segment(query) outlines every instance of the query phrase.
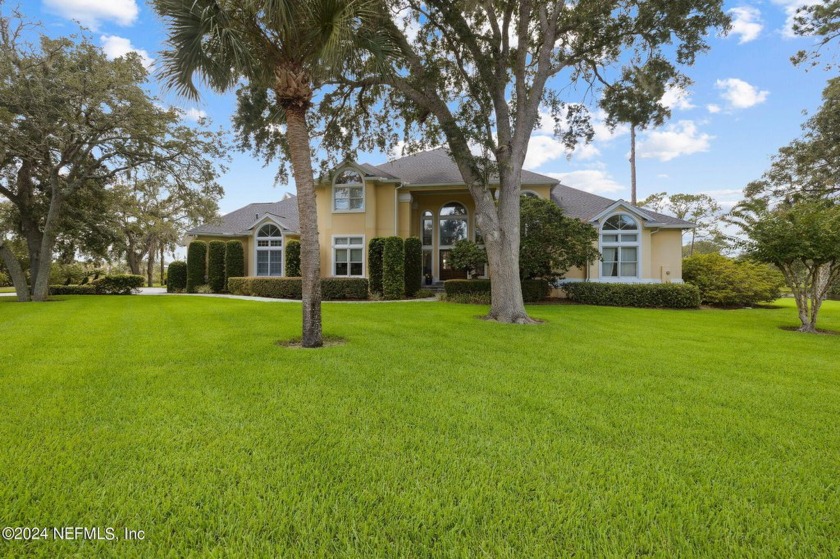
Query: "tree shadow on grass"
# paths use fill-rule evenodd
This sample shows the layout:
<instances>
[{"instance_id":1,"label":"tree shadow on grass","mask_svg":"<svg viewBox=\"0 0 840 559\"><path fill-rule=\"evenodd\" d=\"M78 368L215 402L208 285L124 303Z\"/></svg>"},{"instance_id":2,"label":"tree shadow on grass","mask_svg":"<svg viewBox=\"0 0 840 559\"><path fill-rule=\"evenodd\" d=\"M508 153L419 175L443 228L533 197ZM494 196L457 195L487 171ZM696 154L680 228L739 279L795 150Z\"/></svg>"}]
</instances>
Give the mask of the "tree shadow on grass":
<instances>
[{"instance_id":1,"label":"tree shadow on grass","mask_svg":"<svg viewBox=\"0 0 840 559\"><path fill-rule=\"evenodd\" d=\"M304 348L302 345L302 339L299 335L288 340L280 340L276 342L277 346L294 349L319 349L317 348ZM342 337L325 335L322 337L323 343L322 347L332 347L345 345L348 341Z\"/></svg>"},{"instance_id":2,"label":"tree shadow on grass","mask_svg":"<svg viewBox=\"0 0 840 559\"><path fill-rule=\"evenodd\" d=\"M831 330L816 328L816 334L819 335L840 336L840 331ZM782 330L798 333L806 333L804 332L800 332L798 326L778 326Z\"/></svg>"}]
</instances>

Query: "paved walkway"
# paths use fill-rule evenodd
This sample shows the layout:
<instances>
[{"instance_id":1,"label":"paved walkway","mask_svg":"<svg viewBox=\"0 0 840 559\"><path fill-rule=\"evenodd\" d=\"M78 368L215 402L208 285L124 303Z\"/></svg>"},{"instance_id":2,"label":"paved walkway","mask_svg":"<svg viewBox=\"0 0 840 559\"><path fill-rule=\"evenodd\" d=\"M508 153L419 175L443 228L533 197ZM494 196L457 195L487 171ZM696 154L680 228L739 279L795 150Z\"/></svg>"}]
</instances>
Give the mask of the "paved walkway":
<instances>
[{"instance_id":1,"label":"paved walkway","mask_svg":"<svg viewBox=\"0 0 840 559\"><path fill-rule=\"evenodd\" d=\"M145 287L140 289L140 295L159 295L182 296L191 296L233 299L262 302L271 302L300 303L300 300L261 297L226 294L173 294L167 293L165 288L149 288ZM325 301L325 303L364 304L375 303L389 303L412 302L427 302L436 301L438 297L432 297L428 298L403 300L361 301Z\"/></svg>"},{"instance_id":2,"label":"paved walkway","mask_svg":"<svg viewBox=\"0 0 840 559\"><path fill-rule=\"evenodd\" d=\"M146 287L140 289L139 295L148 296L164 295L175 296L190 296L220 298L244 300L249 301L268 302L300 303L300 300L290 299L285 299L225 294L173 294L167 293L165 288L155 287L150 288ZM372 303L390 303L413 302L429 302L436 301L438 297L430 297L430 298L399 300L365 301L324 301L326 303L365 304ZM0 293L0 297L9 296L13 297L17 295L14 292L10 293Z\"/></svg>"}]
</instances>

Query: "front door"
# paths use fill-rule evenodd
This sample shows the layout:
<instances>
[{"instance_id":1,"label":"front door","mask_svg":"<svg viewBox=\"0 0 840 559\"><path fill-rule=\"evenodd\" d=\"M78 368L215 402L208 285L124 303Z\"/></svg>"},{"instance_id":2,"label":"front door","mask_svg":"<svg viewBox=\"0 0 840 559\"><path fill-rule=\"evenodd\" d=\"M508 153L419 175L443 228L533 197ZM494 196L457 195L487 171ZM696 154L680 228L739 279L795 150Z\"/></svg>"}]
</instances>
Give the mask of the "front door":
<instances>
[{"instance_id":1,"label":"front door","mask_svg":"<svg viewBox=\"0 0 840 559\"><path fill-rule=\"evenodd\" d=\"M451 279L467 279L467 275L465 271L453 268L451 262L451 251L447 249L441 249L439 252L439 258L440 280L445 281Z\"/></svg>"}]
</instances>

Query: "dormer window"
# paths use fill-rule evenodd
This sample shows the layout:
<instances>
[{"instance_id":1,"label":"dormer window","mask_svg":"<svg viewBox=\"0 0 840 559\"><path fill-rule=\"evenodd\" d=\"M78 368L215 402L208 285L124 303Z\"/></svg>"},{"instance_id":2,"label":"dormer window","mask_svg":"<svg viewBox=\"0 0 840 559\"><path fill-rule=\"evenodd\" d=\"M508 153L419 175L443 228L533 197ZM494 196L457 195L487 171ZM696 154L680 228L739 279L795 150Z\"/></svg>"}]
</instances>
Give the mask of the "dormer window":
<instances>
[{"instance_id":1,"label":"dormer window","mask_svg":"<svg viewBox=\"0 0 840 559\"><path fill-rule=\"evenodd\" d=\"M333 212L359 212L364 211L364 183L361 174L353 170L343 170L335 178L333 184Z\"/></svg>"}]
</instances>

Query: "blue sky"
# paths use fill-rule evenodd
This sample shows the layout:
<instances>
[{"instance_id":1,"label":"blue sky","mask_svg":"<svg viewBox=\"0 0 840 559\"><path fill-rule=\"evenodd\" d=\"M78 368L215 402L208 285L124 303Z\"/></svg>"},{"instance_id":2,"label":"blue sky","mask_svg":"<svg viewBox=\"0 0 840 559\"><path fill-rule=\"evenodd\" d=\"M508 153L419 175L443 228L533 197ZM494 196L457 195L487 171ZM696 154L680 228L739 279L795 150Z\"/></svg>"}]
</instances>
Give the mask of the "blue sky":
<instances>
[{"instance_id":1,"label":"blue sky","mask_svg":"<svg viewBox=\"0 0 840 559\"><path fill-rule=\"evenodd\" d=\"M711 37L711 50L686 71L695 83L686 92L672 91L668 96L673 118L662 127L644 132L637 138L639 198L658 191L713 194L726 208L738 200L742 188L765 170L777 149L799 135L804 111L812 112L819 106L821 91L828 76L824 71L795 68L788 60L793 53L812 44L812 40L790 36L790 18L796 7L815 0L757 0L725 3L736 23L728 37ZM130 50L138 51L152 67L165 38L165 26L142 0L24 0L19 6L28 17L43 22L45 32L53 36L75 32L75 19L83 23L109 56L119 56ZM531 143L526 168L563 179L566 184L610 197L629 199L629 135L622 128L612 133L596 120L596 138L592 144L578 148L570 157L548 131L536 131ZM234 151L228 173L220 179L226 193L220 205L223 214L251 202L279 200L295 186L274 184L275 167L263 168L261 161L251 155ZM235 106L233 95L220 96L206 91L199 102L192 102L152 86L162 101L185 110L189 119L207 115L215 127L230 128L230 118ZM360 156L360 160L376 164L387 160L387 154L371 153Z\"/></svg>"}]
</instances>

